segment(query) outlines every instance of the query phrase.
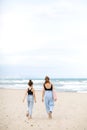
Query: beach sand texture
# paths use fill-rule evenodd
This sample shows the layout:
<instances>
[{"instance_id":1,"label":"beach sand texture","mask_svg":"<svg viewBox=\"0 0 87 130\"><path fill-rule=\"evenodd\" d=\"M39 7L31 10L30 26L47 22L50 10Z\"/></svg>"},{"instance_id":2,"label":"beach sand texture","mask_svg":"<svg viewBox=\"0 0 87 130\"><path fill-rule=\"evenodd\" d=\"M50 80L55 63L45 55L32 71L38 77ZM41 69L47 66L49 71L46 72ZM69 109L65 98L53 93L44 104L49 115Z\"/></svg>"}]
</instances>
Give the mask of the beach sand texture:
<instances>
[{"instance_id":1,"label":"beach sand texture","mask_svg":"<svg viewBox=\"0 0 87 130\"><path fill-rule=\"evenodd\" d=\"M33 119L29 120L27 119L26 115L27 105L26 100L23 104L22 100L24 96L25 91L23 90L18 90L4 89L0 89L0 130L87 130L87 94L85 93L80 93L62 92L57 92L58 98L57 102L55 102L55 104L53 114L53 118L49 120L45 109L44 103L42 103L41 98L41 91L36 91L36 93L37 103L34 104L33 113Z\"/></svg>"}]
</instances>

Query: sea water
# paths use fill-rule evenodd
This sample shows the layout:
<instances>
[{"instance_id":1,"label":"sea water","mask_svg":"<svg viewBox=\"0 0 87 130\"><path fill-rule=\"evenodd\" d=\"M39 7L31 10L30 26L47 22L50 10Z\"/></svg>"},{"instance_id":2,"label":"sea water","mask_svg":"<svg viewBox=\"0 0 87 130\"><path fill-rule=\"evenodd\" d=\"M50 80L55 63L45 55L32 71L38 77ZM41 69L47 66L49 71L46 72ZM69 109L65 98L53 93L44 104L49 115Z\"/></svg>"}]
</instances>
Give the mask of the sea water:
<instances>
[{"instance_id":1,"label":"sea water","mask_svg":"<svg viewBox=\"0 0 87 130\"><path fill-rule=\"evenodd\" d=\"M65 79L61 78L63 79L55 78L57 79L51 79L51 81L57 91L62 92L76 92L83 93L87 93L87 79L80 79L82 78L78 79L80 78L76 79L68 79L70 78ZM0 79L0 88L4 88L17 89L26 89L28 87L27 82L28 84L28 79L24 78L26 79L20 79L22 78L18 79L15 79L17 78L13 79L8 78L6 79ZM42 90L44 81L44 79L34 79L36 78L32 79L33 81L35 90Z\"/></svg>"}]
</instances>

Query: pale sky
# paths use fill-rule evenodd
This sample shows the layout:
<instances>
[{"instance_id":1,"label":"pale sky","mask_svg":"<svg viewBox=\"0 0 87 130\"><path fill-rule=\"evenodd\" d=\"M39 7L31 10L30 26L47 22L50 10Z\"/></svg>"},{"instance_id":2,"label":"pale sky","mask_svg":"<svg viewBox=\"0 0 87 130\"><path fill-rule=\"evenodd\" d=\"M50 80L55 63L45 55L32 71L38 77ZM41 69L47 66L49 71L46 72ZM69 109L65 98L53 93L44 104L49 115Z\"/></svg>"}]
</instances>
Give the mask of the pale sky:
<instances>
[{"instance_id":1,"label":"pale sky","mask_svg":"<svg viewBox=\"0 0 87 130\"><path fill-rule=\"evenodd\" d=\"M0 1L0 77L4 75L5 76L21 76L26 77L26 76L39 78L48 75L53 78L57 77L60 78L74 78L78 77L82 78L87 78L87 62L86 58L87 54L87 1L85 0L44 0L43 2L40 0L13 0L15 1L9 0L4 0Z\"/></svg>"}]
</instances>

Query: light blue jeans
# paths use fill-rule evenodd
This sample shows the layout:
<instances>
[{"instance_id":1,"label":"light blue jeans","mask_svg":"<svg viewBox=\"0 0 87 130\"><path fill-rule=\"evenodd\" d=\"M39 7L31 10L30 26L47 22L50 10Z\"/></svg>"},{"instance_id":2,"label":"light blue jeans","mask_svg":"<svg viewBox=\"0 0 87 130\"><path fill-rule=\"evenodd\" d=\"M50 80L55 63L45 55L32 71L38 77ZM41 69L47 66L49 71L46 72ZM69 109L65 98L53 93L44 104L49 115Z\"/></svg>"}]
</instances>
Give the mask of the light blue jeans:
<instances>
[{"instance_id":1,"label":"light blue jeans","mask_svg":"<svg viewBox=\"0 0 87 130\"><path fill-rule=\"evenodd\" d=\"M45 91L45 97L44 95L45 100L45 104L47 113L52 112L53 111L54 103L52 91Z\"/></svg>"},{"instance_id":2,"label":"light blue jeans","mask_svg":"<svg viewBox=\"0 0 87 130\"><path fill-rule=\"evenodd\" d=\"M34 98L33 95L28 95L27 98L28 110L30 116L32 116L32 111L34 102Z\"/></svg>"}]
</instances>

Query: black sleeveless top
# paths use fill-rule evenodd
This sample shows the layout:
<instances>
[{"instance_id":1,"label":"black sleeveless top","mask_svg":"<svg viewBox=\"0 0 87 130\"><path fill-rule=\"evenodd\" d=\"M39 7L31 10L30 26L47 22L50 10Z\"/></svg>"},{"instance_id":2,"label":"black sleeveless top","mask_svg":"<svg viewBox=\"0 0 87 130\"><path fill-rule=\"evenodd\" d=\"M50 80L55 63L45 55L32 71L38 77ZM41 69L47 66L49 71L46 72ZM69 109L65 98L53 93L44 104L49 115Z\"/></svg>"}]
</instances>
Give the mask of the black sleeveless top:
<instances>
[{"instance_id":1,"label":"black sleeveless top","mask_svg":"<svg viewBox=\"0 0 87 130\"><path fill-rule=\"evenodd\" d=\"M31 88L29 91L29 87L27 93L28 91L28 95L33 95L33 91L32 93Z\"/></svg>"},{"instance_id":2,"label":"black sleeveless top","mask_svg":"<svg viewBox=\"0 0 87 130\"><path fill-rule=\"evenodd\" d=\"M52 83L51 86L49 89L45 87L45 83L44 85L44 89L47 91L52 91L53 89Z\"/></svg>"}]
</instances>

